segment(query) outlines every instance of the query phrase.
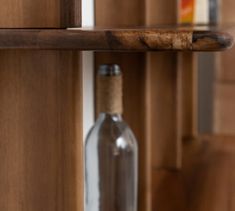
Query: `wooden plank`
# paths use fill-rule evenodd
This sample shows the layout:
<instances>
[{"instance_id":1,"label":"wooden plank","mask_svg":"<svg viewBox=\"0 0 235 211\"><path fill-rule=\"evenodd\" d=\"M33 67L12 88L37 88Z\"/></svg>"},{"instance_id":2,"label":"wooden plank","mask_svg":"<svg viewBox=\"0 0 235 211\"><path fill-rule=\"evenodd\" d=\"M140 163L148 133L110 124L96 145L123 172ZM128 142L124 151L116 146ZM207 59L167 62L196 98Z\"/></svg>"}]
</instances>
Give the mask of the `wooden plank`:
<instances>
[{"instance_id":1,"label":"wooden plank","mask_svg":"<svg viewBox=\"0 0 235 211\"><path fill-rule=\"evenodd\" d=\"M221 6L220 9L220 22L225 23L234 23L235 21L234 11L233 9L235 6L235 2L232 0L223 0L223 1L220 6Z\"/></svg>"},{"instance_id":2,"label":"wooden plank","mask_svg":"<svg viewBox=\"0 0 235 211\"><path fill-rule=\"evenodd\" d=\"M182 102L181 107L182 105L181 111L182 117L181 115L182 133L183 137L196 137L198 134L198 102L197 104L198 99L197 95L198 93L197 88L198 90L198 77L196 59L196 55L189 52L185 53L180 53L178 56L178 63L177 70L178 70L181 83L181 96Z\"/></svg>"},{"instance_id":3,"label":"wooden plank","mask_svg":"<svg viewBox=\"0 0 235 211\"><path fill-rule=\"evenodd\" d=\"M60 0L60 27L65 27L63 28L72 27L77 27L81 26L81 0Z\"/></svg>"},{"instance_id":4,"label":"wooden plank","mask_svg":"<svg viewBox=\"0 0 235 211\"><path fill-rule=\"evenodd\" d=\"M231 51L226 52L222 54L218 54L217 57L216 81L215 106L214 118L215 122L214 127L214 131L224 133L234 134L235 129L235 125L233 119L235 113L232 107L234 104L234 97L235 97L233 93L235 89L235 72L234 67L235 63L234 58L235 48L232 48ZM234 10L235 2L232 0L223 0L220 9L220 23L232 23L235 19Z\"/></svg>"},{"instance_id":5,"label":"wooden plank","mask_svg":"<svg viewBox=\"0 0 235 211\"><path fill-rule=\"evenodd\" d=\"M79 67L79 53L75 51L30 51L9 50L0 52L0 60L2 64L0 68L0 113L1 117L0 128L0 210L13 211L58 211L72 211L83 210L83 176L82 103L82 76ZM45 27L62 27L67 21L62 13L60 1L48 0L50 1L11 0L2 2L4 6L0 8L0 27L12 28Z\"/></svg>"},{"instance_id":6,"label":"wooden plank","mask_svg":"<svg viewBox=\"0 0 235 211\"><path fill-rule=\"evenodd\" d=\"M180 91L177 68L177 54L161 53L152 53L148 55L147 62L147 82L148 102L149 106L147 112L149 112L149 117L148 121L150 121L149 126L149 141L151 141L152 167L155 168L167 167L170 168L179 168L181 161L180 142L181 144L181 130L180 125L181 125L179 113L180 105L179 95Z\"/></svg>"},{"instance_id":7,"label":"wooden plank","mask_svg":"<svg viewBox=\"0 0 235 211\"><path fill-rule=\"evenodd\" d=\"M76 26L80 26L80 1L78 0L34 0L35 1L27 0L2 0L0 5L5 5L0 8L0 28L55 28Z\"/></svg>"},{"instance_id":8,"label":"wooden plank","mask_svg":"<svg viewBox=\"0 0 235 211\"><path fill-rule=\"evenodd\" d=\"M233 48L227 52L225 52L222 54L217 56L216 58L218 59L217 63L218 65L216 77L217 81L227 82L230 83L234 83L235 86L235 71L233 67L234 62L234 58L235 48Z\"/></svg>"},{"instance_id":9,"label":"wooden plank","mask_svg":"<svg viewBox=\"0 0 235 211\"><path fill-rule=\"evenodd\" d=\"M151 85L147 88L147 92L149 92L149 103L151 103L151 108L147 111L151 117L150 122L151 132L152 156L152 166L155 168L166 166L173 168L178 168L180 164L180 138L181 140L179 121L180 121L178 112L180 100L178 99L179 95L179 85L177 73L177 54L171 53L149 53L147 56L147 74L148 72L147 84ZM176 9L178 4L174 1L168 3L161 1L154 1L148 0L146 6L146 23L150 25L159 24L175 24L177 20ZM155 8L159 8L156 12Z\"/></svg>"},{"instance_id":10,"label":"wooden plank","mask_svg":"<svg viewBox=\"0 0 235 211\"><path fill-rule=\"evenodd\" d=\"M111 51L161 51L165 50L170 51L221 51L230 48L233 44L233 35L227 33L227 29L222 29L222 31L216 31L215 29L211 29L211 31L204 30L200 30L200 28L172 27L166 27L161 26L157 27L144 27L129 29L122 28L118 29L112 28L109 29L101 28L88 29L84 28L77 28L66 30L44 30L35 29L28 30L4 29L0 30L0 49L67 49Z\"/></svg>"},{"instance_id":11,"label":"wooden plank","mask_svg":"<svg viewBox=\"0 0 235 211\"><path fill-rule=\"evenodd\" d=\"M234 83L217 83L215 87L216 96L215 100L214 125L214 129L215 133L222 134L235 134L235 121L233 113L234 115L235 101L235 87Z\"/></svg>"},{"instance_id":12,"label":"wooden plank","mask_svg":"<svg viewBox=\"0 0 235 211\"><path fill-rule=\"evenodd\" d=\"M146 12L142 9L145 7L145 1L137 0L132 0L126 1L122 0L118 1L110 0L98 0L95 5L95 26L104 27L124 27L139 26L144 25L144 12Z\"/></svg>"},{"instance_id":13,"label":"wooden plank","mask_svg":"<svg viewBox=\"0 0 235 211\"><path fill-rule=\"evenodd\" d=\"M0 74L0 96L1 100L0 113L1 117L0 124L0 153L1 157L0 161L0 184L1 188L0 195L0 209L10 211L17 210L21 211L40 210L50 211L57 210L82 210L83 199L82 195L83 191L82 187L83 183L82 177L82 164L83 160L82 151L82 121L82 105L80 81L81 74L78 70L79 64L79 60L78 53L68 52L41 51L36 53L31 51L1 51L0 56L1 65Z\"/></svg>"},{"instance_id":14,"label":"wooden plank","mask_svg":"<svg viewBox=\"0 0 235 211\"><path fill-rule=\"evenodd\" d=\"M184 211L190 210L195 211L210 211L233 210L235 205L235 193L234 195L235 181L234 179L235 171L230 167L235 165L235 136L207 136L205 137L200 137L193 140L188 138L184 143L183 152L183 164L181 170L175 170L167 168L155 169L153 172L153 177L155 177L153 198L155 201L156 209L167 211L177 210Z\"/></svg>"}]
</instances>

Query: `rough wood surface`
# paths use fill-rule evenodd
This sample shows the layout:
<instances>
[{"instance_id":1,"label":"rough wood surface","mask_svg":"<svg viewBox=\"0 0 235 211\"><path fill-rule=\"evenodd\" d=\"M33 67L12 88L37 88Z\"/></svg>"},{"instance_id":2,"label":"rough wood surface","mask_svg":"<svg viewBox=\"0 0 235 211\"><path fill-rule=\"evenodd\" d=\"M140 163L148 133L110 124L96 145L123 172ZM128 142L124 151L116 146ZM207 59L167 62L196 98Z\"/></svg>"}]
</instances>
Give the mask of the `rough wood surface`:
<instances>
[{"instance_id":1,"label":"rough wood surface","mask_svg":"<svg viewBox=\"0 0 235 211\"><path fill-rule=\"evenodd\" d=\"M219 31L201 31L196 28L194 32L191 28L172 28L168 27L164 28L159 26L154 28L148 27L144 28L122 29L105 29L100 28L92 29L83 29L57 30L53 29L47 30L34 30L0 29L0 49L66 49L89 50L112 51L159 51L163 50L174 51L221 51L230 48L233 44L233 39L232 34L230 34L225 31L217 32Z\"/></svg>"}]
</instances>

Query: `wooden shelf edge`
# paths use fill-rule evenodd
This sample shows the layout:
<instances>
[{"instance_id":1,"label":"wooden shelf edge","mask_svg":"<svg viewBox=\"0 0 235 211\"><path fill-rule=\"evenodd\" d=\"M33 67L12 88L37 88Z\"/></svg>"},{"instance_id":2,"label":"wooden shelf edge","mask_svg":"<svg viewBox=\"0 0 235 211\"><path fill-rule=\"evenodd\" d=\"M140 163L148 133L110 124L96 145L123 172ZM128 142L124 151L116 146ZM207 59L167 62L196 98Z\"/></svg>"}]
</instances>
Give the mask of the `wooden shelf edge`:
<instances>
[{"instance_id":1,"label":"wooden shelf edge","mask_svg":"<svg viewBox=\"0 0 235 211\"><path fill-rule=\"evenodd\" d=\"M102 29L98 28L90 29L83 28L69 29L0 29L0 49L36 49L34 50L45 49L57 50L61 49L66 50L72 49L77 50L108 51L185 51L220 51L228 49L232 47L234 43L233 32L226 30L210 30L194 29L185 27L183 28L147 28L125 29Z\"/></svg>"}]
</instances>

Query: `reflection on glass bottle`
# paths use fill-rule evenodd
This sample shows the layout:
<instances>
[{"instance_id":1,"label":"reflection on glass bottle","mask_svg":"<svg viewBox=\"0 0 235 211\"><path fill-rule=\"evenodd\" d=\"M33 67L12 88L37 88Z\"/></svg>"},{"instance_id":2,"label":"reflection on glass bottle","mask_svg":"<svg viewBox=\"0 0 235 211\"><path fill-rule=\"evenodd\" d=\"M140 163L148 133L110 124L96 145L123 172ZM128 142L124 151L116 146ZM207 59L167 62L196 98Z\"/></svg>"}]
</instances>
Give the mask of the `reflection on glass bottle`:
<instances>
[{"instance_id":1,"label":"reflection on glass bottle","mask_svg":"<svg viewBox=\"0 0 235 211\"><path fill-rule=\"evenodd\" d=\"M136 139L128 126L123 120L121 115L122 111L122 75L119 66L115 65L102 65L99 69L97 80L98 86L97 96L98 100L98 111L100 111L99 117L87 137L85 147L85 184L86 194L85 211L137 211L137 162L138 152Z\"/></svg>"}]
</instances>

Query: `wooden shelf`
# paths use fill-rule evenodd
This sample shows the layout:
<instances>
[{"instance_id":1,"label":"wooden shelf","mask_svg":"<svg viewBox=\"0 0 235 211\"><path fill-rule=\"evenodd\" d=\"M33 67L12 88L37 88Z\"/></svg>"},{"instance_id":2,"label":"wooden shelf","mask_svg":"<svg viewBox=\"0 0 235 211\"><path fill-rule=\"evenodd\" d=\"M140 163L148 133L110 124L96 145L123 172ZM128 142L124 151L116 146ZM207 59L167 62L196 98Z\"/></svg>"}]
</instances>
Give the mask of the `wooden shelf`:
<instances>
[{"instance_id":1,"label":"wooden shelf","mask_svg":"<svg viewBox=\"0 0 235 211\"><path fill-rule=\"evenodd\" d=\"M129 28L123 29L108 29L96 28L88 29L84 28L64 29L0 29L0 49L69 49L84 50L107 51L162 51L166 50L173 51L220 51L228 49L232 47L234 42L234 37L233 27L228 27L223 29L214 27L215 28L209 28L204 26L198 27L150 27L130 29Z\"/></svg>"}]
</instances>

